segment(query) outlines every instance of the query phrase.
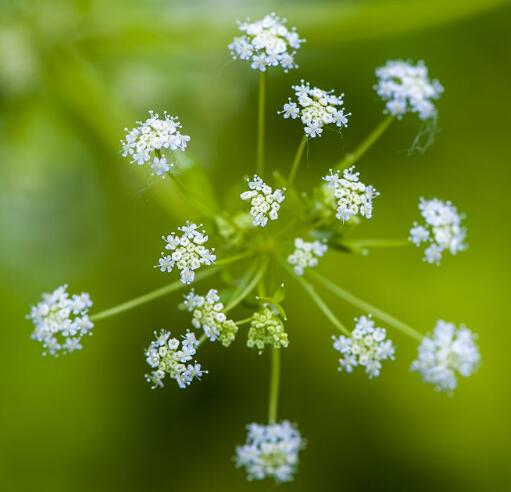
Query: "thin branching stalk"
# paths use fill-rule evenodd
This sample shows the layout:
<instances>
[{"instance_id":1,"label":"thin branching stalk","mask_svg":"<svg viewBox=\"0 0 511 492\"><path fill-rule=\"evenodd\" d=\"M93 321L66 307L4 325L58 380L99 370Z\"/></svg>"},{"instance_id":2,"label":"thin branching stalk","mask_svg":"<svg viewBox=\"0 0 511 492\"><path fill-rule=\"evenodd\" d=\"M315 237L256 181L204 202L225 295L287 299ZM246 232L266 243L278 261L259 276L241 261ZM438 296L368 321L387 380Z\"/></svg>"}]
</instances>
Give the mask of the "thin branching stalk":
<instances>
[{"instance_id":1,"label":"thin branching stalk","mask_svg":"<svg viewBox=\"0 0 511 492\"><path fill-rule=\"evenodd\" d=\"M261 263L259 267L255 273L249 281L237 292L229 302L225 308L225 312L228 312L238 305L241 302L255 289L262 279L267 269L269 261L266 257Z\"/></svg>"},{"instance_id":2,"label":"thin branching stalk","mask_svg":"<svg viewBox=\"0 0 511 492\"><path fill-rule=\"evenodd\" d=\"M289 186L291 186L295 180L296 174L298 169L307 143L307 138L304 134L301 139L293 161L287 181Z\"/></svg>"},{"instance_id":3,"label":"thin branching stalk","mask_svg":"<svg viewBox=\"0 0 511 492\"><path fill-rule=\"evenodd\" d=\"M258 116L258 131L257 154L257 171L260 177L264 177L264 161L265 133L265 111L266 89L267 79L266 72L260 72L259 77L259 93Z\"/></svg>"}]
</instances>

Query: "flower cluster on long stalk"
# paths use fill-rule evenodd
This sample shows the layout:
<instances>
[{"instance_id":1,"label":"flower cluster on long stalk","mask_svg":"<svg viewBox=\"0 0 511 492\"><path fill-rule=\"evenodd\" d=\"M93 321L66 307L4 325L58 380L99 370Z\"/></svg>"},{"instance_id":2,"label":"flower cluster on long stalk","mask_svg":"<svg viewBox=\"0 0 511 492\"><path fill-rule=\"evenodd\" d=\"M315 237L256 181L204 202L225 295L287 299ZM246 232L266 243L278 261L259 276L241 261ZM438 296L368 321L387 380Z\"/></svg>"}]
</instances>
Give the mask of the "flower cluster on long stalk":
<instances>
[{"instance_id":1,"label":"flower cluster on long stalk","mask_svg":"<svg viewBox=\"0 0 511 492\"><path fill-rule=\"evenodd\" d=\"M410 368L438 390L453 394L460 376L468 377L478 368L480 357L475 335L463 325L458 330L453 323L438 321L431 335L424 334L378 307L363 300L317 271L325 256L363 251L380 246L426 245L425 261L438 265L444 251L453 254L466 250L464 217L450 201L433 198L418 201L423 223L412 223L408 240L392 239L358 240L352 236L361 220L370 220L375 213L373 201L380 193L372 186L362 182L354 166L394 121L412 112L424 120L438 116L434 103L443 91L438 81L431 82L424 62L390 61L376 71L376 91L385 103L383 121L351 152L320 170L313 188L299 196L294 183L309 139L320 137L325 126L346 129L348 120L341 91L324 91L303 80L292 86L297 101L289 99L282 111L272 110L288 119L299 119L303 125L300 143L290 167L273 174L265 173L264 139L267 72L279 66L286 71L297 68L295 58L302 42L295 29L288 30L281 19L272 13L259 21L239 23L243 36L234 39L229 48L236 59L247 60L259 74L258 132L254 176L245 179L249 188L240 195L238 211L213 213L198 195L178 181L179 163L175 152L185 152L190 138L182 133L178 117L149 111L149 118L127 132L122 142L122 154L139 165L147 164L158 177L175 179L189 204L202 216L203 226L189 221L163 236L165 245L157 266L163 274L176 277L171 283L114 307L88 315L92 304L88 294L68 296L66 284L41 299L27 315L35 327L32 338L42 343L45 352L51 355L66 354L81 349L81 337L92 332L94 323L129 310L193 284L180 307L190 313L188 326L159 330L144 352L149 368L146 378L152 388L161 388L168 379L174 379L181 389L215 370L204 370L198 360L202 343L213 342L229 348L241 336L249 349L269 354L271 369L267 423L249 423L246 444L236 447L235 465L245 469L248 480L272 479L281 483L294 479L304 441L295 423L278 419L278 406L281 354L300 334L294 331L295 319L286 315L284 278L295 281L337 331L336 335L325 333L325 344L333 338L333 349L340 354L338 369L345 375L361 367L369 378L376 378L397 355L392 329L419 342L417 357ZM345 324L321 296L321 288L360 311L353 328ZM203 290L194 286L207 278L216 278L215 289ZM332 352L332 370L336 358Z\"/></svg>"}]
</instances>

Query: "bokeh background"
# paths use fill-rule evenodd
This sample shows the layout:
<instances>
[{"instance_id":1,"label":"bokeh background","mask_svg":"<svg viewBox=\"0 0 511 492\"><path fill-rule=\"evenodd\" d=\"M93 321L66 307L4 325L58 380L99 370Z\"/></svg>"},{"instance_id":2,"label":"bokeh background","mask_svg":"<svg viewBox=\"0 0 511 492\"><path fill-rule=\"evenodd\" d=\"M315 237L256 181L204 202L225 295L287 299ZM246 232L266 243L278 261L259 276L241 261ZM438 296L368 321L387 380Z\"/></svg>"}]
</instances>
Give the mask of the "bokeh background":
<instances>
[{"instance_id":1,"label":"bokeh background","mask_svg":"<svg viewBox=\"0 0 511 492\"><path fill-rule=\"evenodd\" d=\"M426 332L438 318L462 322L480 334L483 363L479 373L462 383L453 399L437 393L407 370L416 350L415 341L394 333L399 358L371 382L363 374L339 375L329 336L335 331L302 293L290 284L287 305L292 343L284 355L280 415L298 423L308 442L296 481L282 489L333 491L511 491L510 471L509 244L509 150L511 102L511 7L502 0L356 1L267 1L2 0L0 10L0 490L24 492L262 490L274 489L273 483L248 483L231 462L234 446L244 440L244 423L265 420L267 401L268 358L245 350L240 340L229 351L210 345L201 357L212 373L185 392L170 384L162 391L150 391L142 376L146 370L143 352L154 328L182 329L186 317L176 311L179 293L98 324L81 353L57 359L40 357L40 346L30 340L31 325L23 317L42 292L68 281L72 291L90 291L99 310L164 284L166 279L152 268L161 248L161 234L173 229L186 212L173 193L120 158L119 143L124 129L151 109L178 114L192 139L190 150L222 191L234 184L254 167L257 75L244 64L230 61L226 46L236 32L235 19L278 11L308 40L299 54L300 69L289 74L273 73L269 79L268 160L273 167L288 168L300 136L299 127L273 114L290 94L289 86L303 77L322 87L344 91L352 119L342 139L334 133L312 144L298 184L305 189L348 149L352 149L381 118L382 104L373 93L374 68L391 58L423 59L445 87L436 142L424 155L407 153L420 125L414 117L392 126L383 140L359 163L364 176L382 192L374 219L360 228L359 237L404 237L416 216L418 196L449 198L467 215L470 249L437 268L423 264L417 249L374 250L368 257L332 254L320 267L340 284ZM326 295L337 313L346 321L358 312Z\"/></svg>"}]
</instances>

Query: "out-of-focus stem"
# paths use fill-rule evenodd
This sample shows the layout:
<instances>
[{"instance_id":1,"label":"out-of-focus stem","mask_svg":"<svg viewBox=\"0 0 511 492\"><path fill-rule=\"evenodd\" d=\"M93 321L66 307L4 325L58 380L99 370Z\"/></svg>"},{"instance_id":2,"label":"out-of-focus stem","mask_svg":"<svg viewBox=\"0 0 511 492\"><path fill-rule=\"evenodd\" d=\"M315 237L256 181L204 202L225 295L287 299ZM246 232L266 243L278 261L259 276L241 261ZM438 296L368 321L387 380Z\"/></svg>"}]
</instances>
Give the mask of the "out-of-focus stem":
<instances>
[{"instance_id":1,"label":"out-of-focus stem","mask_svg":"<svg viewBox=\"0 0 511 492\"><path fill-rule=\"evenodd\" d=\"M264 163L265 121L265 110L266 88L266 72L259 72L259 91L258 114L258 130L257 153L257 172L260 177L263 177L264 173Z\"/></svg>"},{"instance_id":2,"label":"out-of-focus stem","mask_svg":"<svg viewBox=\"0 0 511 492\"><path fill-rule=\"evenodd\" d=\"M273 347L271 354L271 368L270 385L269 396L268 419L270 424L275 423L277 419L278 405L278 401L280 381L280 349Z\"/></svg>"}]
</instances>

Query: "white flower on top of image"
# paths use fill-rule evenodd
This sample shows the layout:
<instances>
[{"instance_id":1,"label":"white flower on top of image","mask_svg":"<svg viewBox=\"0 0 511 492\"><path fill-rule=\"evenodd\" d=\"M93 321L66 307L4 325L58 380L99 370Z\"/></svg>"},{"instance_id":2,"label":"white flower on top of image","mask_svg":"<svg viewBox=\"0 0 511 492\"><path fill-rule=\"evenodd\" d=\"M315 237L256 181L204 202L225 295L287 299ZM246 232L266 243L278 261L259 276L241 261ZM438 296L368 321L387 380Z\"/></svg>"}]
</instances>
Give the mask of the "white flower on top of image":
<instances>
[{"instance_id":1,"label":"white flower on top of image","mask_svg":"<svg viewBox=\"0 0 511 492\"><path fill-rule=\"evenodd\" d=\"M339 371L344 371L351 373L355 367L360 366L364 368L370 379L379 376L382 366L382 361L390 359L394 360L395 349L391 340L386 338L386 330L382 328L376 327L374 322L370 316L362 316L355 319L356 325L349 338L342 335L338 337L333 336L333 348L343 355L339 360Z\"/></svg>"},{"instance_id":2,"label":"white flower on top of image","mask_svg":"<svg viewBox=\"0 0 511 492\"><path fill-rule=\"evenodd\" d=\"M443 92L443 88L438 80L429 80L428 70L423 61L419 61L416 65L400 60L390 60L383 66L376 69L376 74L378 81L375 87L376 92L386 103L386 113L401 118L407 112L417 113L420 119L427 120L436 116L437 112L434 103Z\"/></svg>"},{"instance_id":3,"label":"white flower on top of image","mask_svg":"<svg viewBox=\"0 0 511 492\"><path fill-rule=\"evenodd\" d=\"M149 110L149 118L142 122L137 120L137 126L130 130L125 128L126 134L125 139L121 141L123 157L130 157L132 163L136 163L139 165L148 164L156 175L164 177L175 164L167 161L167 157L161 153L164 151L184 151L190 139L188 135L180 134L181 123L177 117L169 116L165 111L162 120L157 113Z\"/></svg>"},{"instance_id":4,"label":"white flower on top of image","mask_svg":"<svg viewBox=\"0 0 511 492\"><path fill-rule=\"evenodd\" d=\"M145 375L146 380L151 384L152 389L164 386L164 380L166 375L175 380L180 388L184 388L190 385L194 379L200 379L202 375L208 372L201 369L201 365L192 358L196 354L199 343L196 338L194 333L188 331L183 336L181 341L176 338L172 338L170 332L162 329L160 333L154 332L155 339L150 344L145 353L147 363L154 370L149 374Z\"/></svg>"},{"instance_id":5,"label":"white flower on top of image","mask_svg":"<svg viewBox=\"0 0 511 492\"><path fill-rule=\"evenodd\" d=\"M186 225L178 228L182 235L172 233L167 236L163 236L165 243L165 250L171 251L170 255L163 251L158 266L162 272L171 272L175 266L180 272L181 283L190 284L195 279L195 271L202 265L212 265L216 260L216 256L214 253L214 248L210 249L205 247L208 237L205 231L199 231L200 226L193 223L187 222Z\"/></svg>"},{"instance_id":6,"label":"white flower on top of image","mask_svg":"<svg viewBox=\"0 0 511 492\"><path fill-rule=\"evenodd\" d=\"M448 251L453 255L465 250L467 246L465 242L466 236L466 230L461 224L464 217L450 201L443 201L436 198L428 199L420 198L419 205L419 209L424 220L424 224L419 224L415 222L410 231L409 240L417 246L427 244L425 251L424 261L431 264L440 264L443 252Z\"/></svg>"},{"instance_id":7,"label":"white flower on top of image","mask_svg":"<svg viewBox=\"0 0 511 492\"><path fill-rule=\"evenodd\" d=\"M250 201L251 207L250 214L253 218L253 225L263 227L267 225L268 219L273 220L277 220L280 207L285 198L285 188L274 190L269 186L258 176L254 174L253 180L247 179L249 190L241 193L240 198L245 201Z\"/></svg>"},{"instance_id":8,"label":"white flower on top of image","mask_svg":"<svg viewBox=\"0 0 511 492\"><path fill-rule=\"evenodd\" d=\"M418 356L411 366L411 370L421 375L424 381L434 385L436 390L446 392L452 392L457 386L457 374L467 378L474 373L480 362L480 353L475 340L477 336L462 324L458 330L454 324L439 320L436 325L432 334L424 337L418 349Z\"/></svg>"},{"instance_id":9,"label":"white flower on top of image","mask_svg":"<svg viewBox=\"0 0 511 492\"><path fill-rule=\"evenodd\" d=\"M300 238L295 238L295 249L293 253L289 255L287 260L289 264L293 266L294 272L298 275L303 275L304 269L316 267L318 264L318 259L324 255L328 248L327 245L319 241L307 242Z\"/></svg>"},{"instance_id":10,"label":"white flower on top of image","mask_svg":"<svg viewBox=\"0 0 511 492\"><path fill-rule=\"evenodd\" d=\"M300 85L291 86L295 92L296 102L289 98L287 103L283 105L283 110L278 112L286 119L300 119L304 128L304 132L307 137L314 138L322 135L324 125L334 124L339 128L348 127L348 118L352 113L346 113L344 106L343 93L339 96L334 95L332 91L325 91L315 87L311 87L309 83L302 80Z\"/></svg>"},{"instance_id":11,"label":"white flower on top of image","mask_svg":"<svg viewBox=\"0 0 511 492\"><path fill-rule=\"evenodd\" d=\"M344 170L341 178L339 171L335 171L330 170L330 174L322 178L326 182L328 187L332 189L336 202L337 212L336 217L344 222L349 221L351 217L358 215L370 219L373 213L373 199L380 195L373 186L362 183L359 178L359 172L355 172L355 167L353 166Z\"/></svg>"},{"instance_id":12,"label":"white flower on top of image","mask_svg":"<svg viewBox=\"0 0 511 492\"><path fill-rule=\"evenodd\" d=\"M94 324L89 320L88 312L92 304L89 294L85 293L69 296L67 289L67 285L63 285L51 293L44 293L40 302L32 307L27 317L34 325L34 330L32 334L32 339L42 343L44 350L43 354L56 356L61 353L66 354L82 349L81 339L85 334L90 334Z\"/></svg>"},{"instance_id":13,"label":"white flower on top of image","mask_svg":"<svg viewBox=\"0 0 511 492\"><path fill-rule=\"evenodd\" d=\"M217 290L211 288L206 295L202 296L195 294L193 288L184 298L184 306L188 311L193 313L192 325L197 329L202 329L207 338L211 341L219 341L226 347L230 345L234 339L237 332L238 328L234 321L228 319L224 311L224 305L220 300Z\"/></svg>"},{"instance_id":14,"label":"white flower on top of image","mask_svg":"<svg viewBox=\"0 0 511 492\"><path fill-rule=\"evenodd\" d=\"M285 72L291 69L297 68L294 57L304 40L300 38L295 28L289 29L285 26L286 20L282 19L271 13L260 20L253 22L248 21L238 23L242 35L233 39L228 47L234 59L249 61L253 69L264 72L269 67L281 66Z\"/></svg>"},{"instance_id":15,"label":"white flower on top of image","mask_svg":"<svg viewBox=\"0 0 511 492\"><path fill-rule=\"evenodd\" d=\"M247 425L247 438L245 444L236 448L235 462L238 468L243 467L246 471L248 480L261 480L267 478L273 478L277 483L293 481L299 462L299 451L305 447L305 443L296 426L287 421L265 425L254 423Z\"/></svg>"}]
</instances>

